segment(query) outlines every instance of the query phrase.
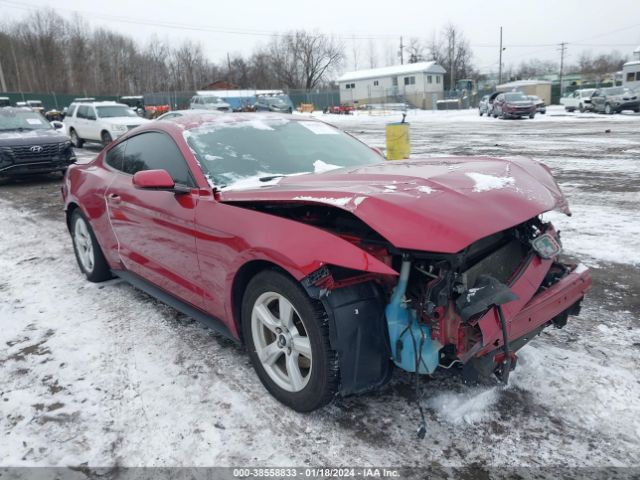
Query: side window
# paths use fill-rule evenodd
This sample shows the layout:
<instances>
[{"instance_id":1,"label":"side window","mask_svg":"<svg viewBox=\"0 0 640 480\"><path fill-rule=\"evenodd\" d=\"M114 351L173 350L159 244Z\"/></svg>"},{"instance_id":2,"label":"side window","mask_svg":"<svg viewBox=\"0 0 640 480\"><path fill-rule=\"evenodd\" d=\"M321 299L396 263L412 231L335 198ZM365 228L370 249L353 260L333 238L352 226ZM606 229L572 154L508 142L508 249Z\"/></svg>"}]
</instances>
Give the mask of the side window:
<instances>
[{"instance_id":1,"label":"side window","mask_svg":"<svg viewBox=\"0 0 640 480\"><path fill-rule=\"evenodd\" d=\"M70 105L67 111L67 115L68 117L72 117L74 114L77 107L78 106L71 104L73 105Z\"/></svg>"},{"instance_id":2,"label":"side window","mask_svg":"<svg viewBox=\"0 0 640 480\"><path fill-rule=\"evenodd\" d=\"M78 109L77 118L83 118L81 119L87 118L88 112L88 107L83 105L80 105Z\"/></svg>"},{"instance_id":3,"label":"side window","mask_svg":"<svg viewBox=\"0 0 640 480\"><path fill-rule=\"evenodd\" d=\"M96 120L96 113L94 108L92 107L87 107L87 114L86 118L90 120Z\"/></svg>"},{"instance_id":4,"label":"side window","mask_svg":"<svg viewBox=\"0 0 640 480\"><path fill-rule=\"evenodd\" d=\"M125 147L127 142L123 142L115 147L108 151L105 158L105 163L118 170L123 170L123 162Z\"/></svg>"},{"instance_id":5,"label":"side window","mask_svg":"<svg viewBox=\"0 0 640 480\"><path fill-rule=\"evenodd\" d=\"M139 171L148 170L163 169L167 171L176 183L191 186L195 186L185 160L174 141L167 134L156 132L149 132L138 135L127 140L123 163L122 171L132 175Z\"/></svg>"}]
</instances>

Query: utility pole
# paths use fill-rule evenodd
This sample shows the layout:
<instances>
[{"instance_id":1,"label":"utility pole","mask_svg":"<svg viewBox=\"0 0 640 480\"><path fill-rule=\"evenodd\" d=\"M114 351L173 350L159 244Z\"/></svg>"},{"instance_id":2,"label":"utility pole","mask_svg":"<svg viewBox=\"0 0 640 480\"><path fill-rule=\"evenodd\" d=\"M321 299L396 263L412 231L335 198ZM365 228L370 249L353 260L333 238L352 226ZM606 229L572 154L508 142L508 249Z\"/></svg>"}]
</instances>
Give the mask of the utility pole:
<instances>
[{"instance_id":1,"label":"utility pole","mask_svg":"<svg viewBox=\"0 0 640 480\"><path fill-rule=\"evenodd\" d=\"M0 87L2 92L7 92L6 84L3 70L2 66L2 62L0 59Z\"/></svg>"},{"instance_id":2,"label":"utility pole","mask_svg":"<svg viewBox=\"0 0 640 480\"><path fill-rule=\"evenodd\" d=\"M455 46L455 30L453 30L449 39L449 49L450 71L450 89L451 91L455 90L455 73L454 68Z\"/></svg>"},{"instance_id":3,"label":"utility pole","mask_svg":"<svg viewBox=\"0 0 640 480\"><path fill-rule=\"evenodd\" d=\"M404 46L403 42L403 38L401 35L400 40L400 45L399 54L401 65L403 65L403 51L405 47Z\"/></svg>"},{"instance_id":4,"label":"utility pole","mask_svg":"<svg viewBox=\"0 0 640 480\"><path fill-rule=\"evenodd\" d=\"M560 63L559 81L560 87L560 97L562 97L563 93L563 73L564 57L567 47L567 43L563 41L560 45L561 58Z\"/></svg>"},{"instance_id":5,"label":"utility pole","mask_svg":"<svg viewBox=\"0 0 640 480\"><path fill-rule=\"evenodd\" d=\"M499 60L499 68L498 81L498 85L502 84L502 62L503 42L503 29L501 25L500 29L500 33Z\"/></svg>"}]
</instances>

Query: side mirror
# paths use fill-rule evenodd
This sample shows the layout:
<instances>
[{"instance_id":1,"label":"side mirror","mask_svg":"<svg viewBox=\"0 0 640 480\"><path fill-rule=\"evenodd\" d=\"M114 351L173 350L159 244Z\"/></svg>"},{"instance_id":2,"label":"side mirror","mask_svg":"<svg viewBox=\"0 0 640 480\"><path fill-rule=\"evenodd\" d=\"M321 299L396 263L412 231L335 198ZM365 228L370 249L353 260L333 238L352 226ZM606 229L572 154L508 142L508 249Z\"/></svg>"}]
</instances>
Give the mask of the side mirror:
<instances>
[{"instance_id":1,"label":"side mirror","mask_svg":"<svg viewBox=\"0 0 640 480\"><path fill-rule=\"evenodd\" d=\"M64 124L62 122L53 120L55 121L53 121L50 122L53 128L56 129L62 129L64 128Z\"/></svg>"},{"instance_id":2,"label":"side mirror","mask_svg":"<svg viewBox=\"0 0 640 480\"><path fill-rule=\"evenodd\" d=\"M172 178L166 170L146 170L135 173L132 180L134 187L147 190L157 190L170 191L177 194L188 193L192 190L188 187L180 185L176 185Z\"/></svg>"}]
</instances>

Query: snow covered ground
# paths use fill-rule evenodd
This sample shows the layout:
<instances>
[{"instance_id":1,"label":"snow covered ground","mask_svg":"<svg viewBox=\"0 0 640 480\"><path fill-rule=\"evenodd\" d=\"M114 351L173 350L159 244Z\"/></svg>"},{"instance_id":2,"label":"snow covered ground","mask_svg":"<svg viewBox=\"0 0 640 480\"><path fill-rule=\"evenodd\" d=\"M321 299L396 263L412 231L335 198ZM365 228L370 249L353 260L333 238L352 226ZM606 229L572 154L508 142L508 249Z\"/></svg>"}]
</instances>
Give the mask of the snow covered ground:
<instances>
[{"instance_id":1,"label":"snow covered ground","mask_svg":"<svg viewBox=\"0 0 640 480\"><path fill-rule=\"evenodd\" d=\"M321 411L308 415L294 413L273 400L259 383L242 349L117 279L100 285L88 284L79 273L60 210L59 179L53 176L15 183L0 182L0 465L185 466L225 465L298 466L354 465L463 466L475 475L493 466L640 466L640 215L640 116L568 114L554 108L533 120L505 121L477 117L476 111L409 114L414 155L462 155L531 156L550 165L569 198L575 216L550 215L562 232L566 253L580 258L593 268L595 283L581 314L561 330L549 329L522 350L510 386L467 386L443 373L424 381L422 402L427 414L427 437L422 441L416 440L417 413L410 376L399 373L383 392L340 400ZM395 116L322 116L374 146L384 147L384 123L400 119ZM84 157L96 153L91 147L79 151Z\"/></svg>"}]
</instances>

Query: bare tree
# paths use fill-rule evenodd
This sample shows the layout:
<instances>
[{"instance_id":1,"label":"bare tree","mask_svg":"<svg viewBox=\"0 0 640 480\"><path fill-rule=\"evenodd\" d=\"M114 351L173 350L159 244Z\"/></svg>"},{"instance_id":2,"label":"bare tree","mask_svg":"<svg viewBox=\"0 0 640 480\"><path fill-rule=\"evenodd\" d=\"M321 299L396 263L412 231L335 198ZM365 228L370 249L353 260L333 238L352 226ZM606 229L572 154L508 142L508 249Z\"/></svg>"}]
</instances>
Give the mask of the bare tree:
<instances>
[{"instance_id":1,"label":"bare tree","mask_svg":"<svg viewBox=\"0 0 640 480\"><path fill-rule=\"evenodd\" d=\"M425 61L427 58L427 50L425 46L420 39L415 37L411 37L406 47L406 49L408 56L408 63L415 63Z\"/></svg>"},{"instance_id":2,"label":"bare tree","mask_svg":"<svg viewBox=\"0 0 640 480\"><path fill-rule=\"evenodd\" d=\"M378 65L378 58L376 46L373 40L374 39L369 39L367 48L367 52L369 68L376 68Z\"/></svg>"},{"instance_id":3,"label":"bare tree","mask_svg":"<svg viewBox=\"0 0 640 480\"><path fill-rule=\"evenodd\" d=\"M447 71L445 75L445 84L448 84L451 90L455 89L455 79L468 78L473 75L472 58L472 52L469 43L464 36L463 32L456 26L450 23L441 32L439 36L434 35L428 46L433 59Z\"/></svg>"}]
</instances>

